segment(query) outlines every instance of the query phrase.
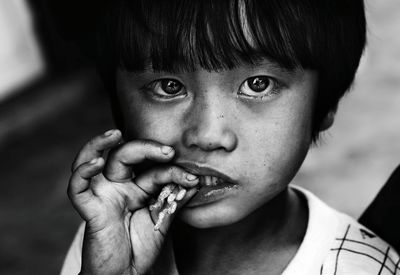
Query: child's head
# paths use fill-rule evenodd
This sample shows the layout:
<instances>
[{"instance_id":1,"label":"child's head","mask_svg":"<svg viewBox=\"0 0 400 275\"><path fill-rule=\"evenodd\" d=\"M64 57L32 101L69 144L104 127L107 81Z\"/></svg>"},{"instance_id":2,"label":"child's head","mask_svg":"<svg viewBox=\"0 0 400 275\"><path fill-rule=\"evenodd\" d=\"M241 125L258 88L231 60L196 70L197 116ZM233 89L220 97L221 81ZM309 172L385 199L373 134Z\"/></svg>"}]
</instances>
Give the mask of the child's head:
<instances>
[{"instance_id":1,"label":"child's head","mask_svg":"<svg viewBox=\"0 0 400 275\"><path fill-rule=\"evenodd\" d=\"M259 0L185 1L127 1L119 0L112 3L99 30L98 52L97 61L112 90L115 84L113 77L117 69L125 69L129 71L140 71L149 66L157 71L162 70L171 72L184 71L191 71L198 67L211 71L231 69L240 64L254 64L266 57L283 68L290 70L297 68L313 70L318 73L317 95L313 115L312 136L315 141L320 132L329 126L329 120L333 118L338 102L351 85L365 44L365 21L363 0L344 1L322 0L297 1L293 0Z\"/></svg>"},{"instance_id":2,"label":"child's head","mask_svg":"<svg viewBox=\"0 0 400 275\"><path fill-rule=\"evenodd\" d=\"M183 220L195 226L206 227L227 224L240 220L275 196L290 182L304 159L310 144L322 130L330 126L339 100L352 83L365 43L365 22L363 0L258 0L184 1L121 0L113 2L99 29L97 61L112 95L117 121L128 139L152 139L173 146L176 150L176 164L196 172L199 166L211 167L227 175L237 186L219 194L203 194L202 199L192 202L182 213Z\"/></svg>"}]
</instances>

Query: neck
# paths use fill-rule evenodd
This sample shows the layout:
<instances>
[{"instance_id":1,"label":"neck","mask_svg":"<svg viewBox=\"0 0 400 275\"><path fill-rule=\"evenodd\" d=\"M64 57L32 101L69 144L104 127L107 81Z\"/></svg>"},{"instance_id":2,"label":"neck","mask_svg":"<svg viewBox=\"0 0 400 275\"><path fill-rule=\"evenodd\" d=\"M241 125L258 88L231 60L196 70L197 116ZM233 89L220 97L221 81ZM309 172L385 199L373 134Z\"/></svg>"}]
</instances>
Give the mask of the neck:
<instances>
[{"instance_id":1,"label":"neck","mask_svg":"<svg viewBox=\"0 0 400 275\"><path fill-rule=\"evenodd\" d=\"M245 261L244 255L252 259L261 253L264 258L271 254L278 255L276 250L288 251L288 245L296 251L304 236L307 222L307 211L304 203L291 189L287 188L270 201L240 221L236 223L221 227L202 229L192 227L181 222L177 222L173 231L174 233L173 237L177 260L177 264L183 263L182 269L186 266L201 265L201 262L208 263L217 261L223 263L223 257L229 258L241 256L239 261Z\"/></svg>"}]
</instances>

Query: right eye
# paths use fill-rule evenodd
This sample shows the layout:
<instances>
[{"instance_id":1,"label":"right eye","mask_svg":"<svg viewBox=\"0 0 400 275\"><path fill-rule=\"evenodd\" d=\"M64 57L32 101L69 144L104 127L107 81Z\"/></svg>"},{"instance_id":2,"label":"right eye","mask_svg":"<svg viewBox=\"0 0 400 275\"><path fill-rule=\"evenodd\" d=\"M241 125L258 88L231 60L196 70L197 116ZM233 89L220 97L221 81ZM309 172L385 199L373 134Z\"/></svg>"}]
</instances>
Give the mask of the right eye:
<instances>
[{"instance_id":1,"label":"right eye","mask_svg":"<svg viewBox=\"0 0 400 275\"><path fill-rule=\"evenodd\" d=\"M140 88L146 92L150 92L152 96L165 99L173 98L178 96L185 95L186 95L185 87L183 85L180 81L173 79L160 79L154 81L149 84L148 84L142 88Z\"/></svg>"}]
</instances>

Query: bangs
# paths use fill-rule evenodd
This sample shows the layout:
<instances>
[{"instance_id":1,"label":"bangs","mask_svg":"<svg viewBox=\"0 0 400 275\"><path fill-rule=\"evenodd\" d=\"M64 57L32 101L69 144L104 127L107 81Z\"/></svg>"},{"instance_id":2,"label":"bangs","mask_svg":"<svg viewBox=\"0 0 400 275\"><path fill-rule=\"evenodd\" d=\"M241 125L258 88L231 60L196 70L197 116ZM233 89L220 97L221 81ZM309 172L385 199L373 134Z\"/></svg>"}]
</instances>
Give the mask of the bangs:
<instances>
[{"instance_id":1,"label":"bangs","mask_svg":"<svg viewBox=\"0 0 400 275\"><path fill-rule=\"evenodd\" d=\"M163 71L174 72L195 70L197 66L209 71L232 69L240 64L258 64L262 58L266 58L289 70L297 67L312 68L317 66L318 55L317 47L309 41L321 41L317 36L316 26L318 26L314 14L305 1L291 0L268 0L250 1L246 0L170 1L140 0L134 1L120 0L114 9L109 12L104 22L108 32L101 31L100 44L103 48L99 53L99 59L109 57L108 64L115 68L120 68L130 71L142 71L150 67L153 71ZM102 51L106 51L108 55L102 55Z\"/></svg>"}]
</instances>

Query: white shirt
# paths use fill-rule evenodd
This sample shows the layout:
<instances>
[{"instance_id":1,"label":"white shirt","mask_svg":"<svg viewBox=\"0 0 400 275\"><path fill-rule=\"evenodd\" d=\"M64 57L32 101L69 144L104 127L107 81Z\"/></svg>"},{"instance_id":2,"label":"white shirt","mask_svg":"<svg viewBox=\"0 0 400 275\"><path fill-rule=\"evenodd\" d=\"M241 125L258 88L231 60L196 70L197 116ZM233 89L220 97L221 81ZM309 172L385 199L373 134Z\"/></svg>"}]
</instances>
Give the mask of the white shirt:
<instances>
[{"instance_id":1,"label":"white shirt","mask_svg":"<svg viewBox=\"0 0 400 275\"><path fill-rule=\"evenodd\" d=\"M285 275L393 275L400 274L400 260L396 251L380 238L360 224L352 218L329 207L310 192L297 186L294 189L306 198L309 214L307 229L303 241L294 257L282 274ZM79 273L81 262L81 251L83 239L84 227L83 224L79 229L69 250L62 269L61 275L75 275ZM179 275L175 265L173 264L171 270L168 274L175 275Z\"/></svg>"}]
</instances>

